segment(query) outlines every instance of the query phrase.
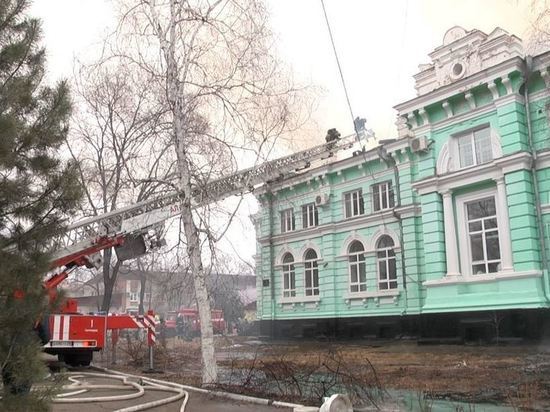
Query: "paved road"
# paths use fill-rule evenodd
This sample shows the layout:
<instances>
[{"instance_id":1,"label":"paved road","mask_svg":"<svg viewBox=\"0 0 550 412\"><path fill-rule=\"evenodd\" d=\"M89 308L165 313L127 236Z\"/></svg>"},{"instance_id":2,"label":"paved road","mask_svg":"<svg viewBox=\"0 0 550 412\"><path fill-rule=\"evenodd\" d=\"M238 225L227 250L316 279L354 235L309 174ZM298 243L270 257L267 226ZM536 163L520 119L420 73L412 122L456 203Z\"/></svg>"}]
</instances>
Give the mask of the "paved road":
<instances>
[{"instance_id":1,"label":"paved road","mask_svg":"<svg viewBox=\"0 0 550 412\"><path fill-rule=\"evenodd\" d=\"M292 409L240 402L230 400L195 392L188 392L190 397L186 408L186 412L200 411L217 412L288 412ZM141 397L133 399L84 403L54 403L51 408L55 412L100 412L111 411L145 403L155 400L167 398L175 395L175 392L151 390L144 383L145 392ZM126 395L137 392L136 388L125 388L120 380L104 377L84 376L80 377L74 376L78 381L85 385L121 385L116 389L91 389L84 393L72 396L75 398L111 396L116 395ZM182 400L152 409L149 411L179 412ZM66 389L65 393L74 391Z\"/></svg>"}]
</instances>

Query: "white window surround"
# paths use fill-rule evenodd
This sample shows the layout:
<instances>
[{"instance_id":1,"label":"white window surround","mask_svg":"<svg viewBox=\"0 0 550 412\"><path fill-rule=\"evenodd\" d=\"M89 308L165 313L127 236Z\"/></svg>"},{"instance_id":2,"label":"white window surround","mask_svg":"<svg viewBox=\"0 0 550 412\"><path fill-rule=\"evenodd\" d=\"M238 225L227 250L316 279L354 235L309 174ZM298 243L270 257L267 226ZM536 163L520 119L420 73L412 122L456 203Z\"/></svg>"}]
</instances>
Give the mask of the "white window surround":
<instances>
[{"instance_id":1,"label":"white window surround","mask_svg":"<svg viewBox=\"0 0 550 412\"><path fill-rule=\"evenodd\" d=\"M348 293L353 294L367 291L367 282L366 259L364 251L366 246L361 242L355 241L357 245L361 244L362 250L358 250L354 252L348 251ZM356 280L352 282L352 274L355 270L355 274ZM356 292L351 290L352 286L353 287L357 288ZM350 249L354 244L355 243L350 243ZM362 273L364 276L364 282L362 279Z\"/></svg>"},{"instance_id":2,"label":"white window surround","mask_svg":"<svg viewBox=\"0 0 550 412\"><path fill-rule=\"evenodd\" d=\"M365 203L363 197L362 189L356 189L342 194L342 199L343 215L344 219L350 219L359 216L363 216L365 213ZM350 216L346 212L346 197L349 196L350 212Z\"/></svg>"},{"instance_id":3,"label":"white window surround","mask_svg":"<svg viewBox=\"0 0 550 412\"><path fill-rule=\"evenodd\" d=\"M508 211L504 178L496 179L496 187L461 195L455 197L460 247L460 254L456 240L456 236L452 235L456 232L452 200L452 195L447 191L443 196L447 266L447 274L442 278L424 282L424 286L440 286L465 283L475 283L492 281L502 279L537 276L538 271L522 272L514 272L512 258ZM470 253L464 217L466 204L471 201L493 195L495 198L501 257L501 271L496 273L472 275L470 265ZM460 272L458 257L460 255L460 263L464 271Z\"/></svg>"},{"instance_id":4,"label":"white window surround","mask_svg":"<svg viewBox=\"0 0 550 412\"><path fill-rule=\"evenodd\" d=\"M319 255L312 249L310 250L314 252L315 256L314 258L308 258L304 255L304 296L317 296L320 294L319 277ZM311 277L310 281L310 285L308 288L308 277ZM316 282L317 286L314 286Z\"/></svg>"},{"instance_id":5,"label":"white window surround","mask_svg":"<svg viewBox=\"0 0 550 412\"><path fill-rule=\"evenodd\" d=\"M376 253L376 246L380 237L387 235L391 237L394 243L394 250L396 253L401 251L401 247L398 234L393 230L386 226L378 228L368 239L354 231L346 238L342 245L342 247L339 255L334 258L339 259L347 259L349 256L349 246L356 240L360 241L364 245L365 249L364 253L367 255Z\"/></svg>"},{"instance_id":6,"label":"white window surround","mask_svg":"<svg viewBox=\"0 0 550 412\"><path fill-rule=\"evenodd\" d=\"M317 255L317 261L323 261L320 248L314 242L307 240L304 244L300 249L298 256L303 260L299 262L296 263L303 263L304 258L305 260L305 256L306 252L310 249L313 249Z\"/></svg>"},{"instance_id":7,"label":"white window surround","mask_svg":"<svg viewBox=\"0 0 550 412\"><path fill-rule=\"evenodd\" d=\"M372 213L379 212L393 208L395 206L395 202L392 181L388 180L371 185L372 207Z\"/></svg>"},{"instance_id":8,"label":"white window surround","mask_svg":"<svg viewBox=\"0 0 550 412\"><path fill-rule=\"evenodd\" d=\"M461 168L458 144L458 139L467 134L489 127L492 155L493 161L502 157L501 139L497 132L486 123L484 123L468 129L466 129L458 133L451 135L447 141L440 150L436 166L436 171L437 175L444 175L455 171L466 170L472 168L476 168L482 165L491 163L492 161L476 165Z\"/></svg>"},{"instance_id":9,"label":"white window surround","mask_svg":"<svg viewBox=\"0 0 550 412\"><path fill-rule=\"evenodd\" d=\"M397 262L395 250L395 244L389 235L388 237L393 243L391 246L383 247L377 243L377 254L376 258L377 274L377 286L379 291L386 290L393 290L398 288L397 269ZM381 278L381 266L386 270L386 279ZM390 270L393 262L393 267L394 271ZM395 275L395 279L392 279L392 275ZM383 285L387 286L384 288L380 287ZM394 283L395 287L391 287Z\"/></svg>"},{"instance_id":10,"label":"white window surround","mask_svg":"<svg viewBox=\"0 0 550 412\"><path fill-rule=\"evenodd\" d=\"M467 214L466 207L469 202L489 197L494 197L495 203L500 251L500 258L501 270L495 274L509 273L513 271L509 230L509 221L507 211L507 203L501 204L497 187L489 189L469 193L455 197L458 228L458 237L460 254L461 274L466 277L477 277L481 275L491 275L489 274L483 274L477 275L473 274L471 264L472 260L467 227Z\"/></svg>"},{"instance_id":11,"label":"white window surround","mask_svg":"<svg viewBox=\"0 0 550 412\"><path fill-rule=\"evenodd\" d=\"M282 297L296 297L296 269L294 263L294 257L288 253L284 256L289 258L287 262L283 261L282 268ZM288 283L287 287L285 287L285 283Z\"/></svg>"},{"instance_id":12,"label":"white window surround","mask_svg":"<svg viewBox=\"0 0 550 412\"><path fill-rule=\"evenodd\" d=\"M301 206L302 216L302 228L305 229L315 227L319 225L319 212L317 207L315 203L308 203Z\"/></svg>"},{"instance_id":13,"label":"white window surround","mask_svg":"<svg viewBox=\"0 0 550 412\"><path fill-rule=\"evenodd\" d=\"M289 253L294 257L294 256L298 256L295 251L295 250L289 247L288 245L284 244L279 252L276 257L275 262L275 266L276 268L280 268L283 264L283 259L286 254Z\"/></svg>"},{"instance_id":14,"label":"white window surround","mask_svg":"<svg viewBox=\"0 0 550 412\"><path fill-rule=\"evenodd\" d=\"M292 208L288 208L280 211L281 226L280 229L281 233L286 233L294 231L296 226L295 225L295 219L294 212Z\"/></svg>"}]
</instances>

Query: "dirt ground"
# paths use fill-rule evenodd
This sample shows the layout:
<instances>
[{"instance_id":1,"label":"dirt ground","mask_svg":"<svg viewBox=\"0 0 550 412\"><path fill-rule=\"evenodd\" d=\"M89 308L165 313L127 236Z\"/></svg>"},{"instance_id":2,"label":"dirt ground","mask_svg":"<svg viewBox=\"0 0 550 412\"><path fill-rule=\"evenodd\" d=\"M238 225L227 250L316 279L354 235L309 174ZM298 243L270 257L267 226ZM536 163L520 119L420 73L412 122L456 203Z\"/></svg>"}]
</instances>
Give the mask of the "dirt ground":
<instances>
[{"instance_id":1,"label":"dirt ground","mask_svg":"<svg viewBox=\"0 0 550 412\"><path fill-rule=\"evenodd\" d=\"M218 362L220 366L221 387L226 390L288 401L317 403L322 396L339 389L356 391L356 396L376 402L376 396L396 390L409 392L424 397L476 403L485 402L511 406L515 409L550 410L550 345L515 344L503 346L419 345L415 341L359 342L342 343L309 341L263 342L247 337L218 337L216 342ZM157 375L163 379L194 385L200 384L200 350L198 340L188 342L175 339L166 340L166 348L158 347L155 368L163 371ZM134 372L142 370L146 361L141 347L133 347L131 342L121 342L117 355L118 359L116 369ZM102 366L110 366L110 354L104 353ZM357 389L374 388L375 392ZM102 363L97 355L95 364Z\"/></svg>"}]
</instances>

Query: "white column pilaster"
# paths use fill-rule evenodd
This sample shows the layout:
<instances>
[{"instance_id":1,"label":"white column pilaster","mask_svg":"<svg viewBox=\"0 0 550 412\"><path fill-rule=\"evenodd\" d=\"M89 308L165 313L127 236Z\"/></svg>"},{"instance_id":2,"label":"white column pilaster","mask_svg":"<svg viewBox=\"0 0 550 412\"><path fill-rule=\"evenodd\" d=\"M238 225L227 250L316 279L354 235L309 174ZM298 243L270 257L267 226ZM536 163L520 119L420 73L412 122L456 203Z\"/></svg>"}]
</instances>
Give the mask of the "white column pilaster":
<instances>
[{"instance_id":1,"label":"white column pilaster","mask_svg":"<svg viewBox=\"0 0 550 412\"><path fill-rule=\"evenodd\" d=\"M443 199L444 226L445 236L445 243L447 267L447 276L460 276L458 255L458 251L456 233L452 195L451 191L448 190L442 193Z\"/></svg>"},{"instance_id":2,"label":"white column pilaster","mask_svg":"<svg viewBox=\"0 0 550 412\"><path fill-rule=\"evenodd\" d=\"M497 188L497 198L496 200L498 213L497 211L500 244L501 264L501 272L514 272L511 245L511 240L509 224L509 219L507 199L506 189L504 177L501 178L495 179Z\"/></svg>"}]
</instances>

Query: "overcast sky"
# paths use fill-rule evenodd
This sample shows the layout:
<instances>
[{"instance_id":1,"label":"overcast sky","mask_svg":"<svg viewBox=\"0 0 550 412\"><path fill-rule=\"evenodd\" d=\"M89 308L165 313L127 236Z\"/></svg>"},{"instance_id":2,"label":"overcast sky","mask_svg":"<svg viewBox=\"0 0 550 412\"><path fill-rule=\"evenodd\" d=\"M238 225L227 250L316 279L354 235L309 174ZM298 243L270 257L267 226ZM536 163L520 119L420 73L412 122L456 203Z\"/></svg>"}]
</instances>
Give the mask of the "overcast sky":
<instances>
[{"instance_id":1,"label":"overcast sky","mask_svg":"<svg viewBox=\"0 0 550 412\"><path fill-rule=\"evenodd\" d=\"M488 33L498 26L525 39L529 25L531 0L350 0L324 0L346 81L354 114L367 118L369 125L380 139L395 137L393 106L415 96L412 75L416 73L419 64L428 62L427 54L442 43L444 33L452 26L459 25L468 30L476 28ZM300 80L321 87L323 91L314 117L317 123L321 140L327 128L336 127L344 134L351 133L353 127L329 38L320 0L269 0L273 27L278 36L280 57L291 66ZM100 42L103 35L111 30L115 21L111 0L36 0L29 12L43 21L44 39L48 55L49 79L71 76L74 55L85 55L90 45ZM248 260L254 253L254 241L238 244L239 253ZM234 232L242 239L242 227Z\"/></svg>"}]
</instances>

